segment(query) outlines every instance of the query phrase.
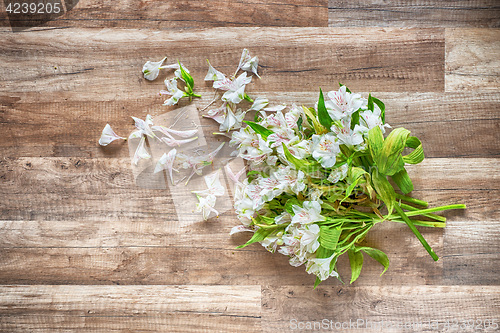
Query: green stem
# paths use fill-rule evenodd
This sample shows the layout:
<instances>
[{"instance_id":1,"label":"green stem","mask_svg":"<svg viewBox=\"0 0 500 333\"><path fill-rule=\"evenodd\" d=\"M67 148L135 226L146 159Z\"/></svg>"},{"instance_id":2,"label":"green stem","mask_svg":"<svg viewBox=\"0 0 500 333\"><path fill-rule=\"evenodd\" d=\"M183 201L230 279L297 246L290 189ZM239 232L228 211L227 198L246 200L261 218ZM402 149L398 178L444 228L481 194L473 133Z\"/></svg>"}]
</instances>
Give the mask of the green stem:
<instances>
[{"instance_id":1,"label":"green stem","mask_svg":"<svg viewBox=\"0 0 500 333\"><path fill-rule=\"evenodd\" d=\"M423 216L442 222L446 222L446 218L445 217L434 214L428 213L430 214L420 214ZM419 211L419 209L412 206L401 203L401 207L402 209L406 209L410 211Z\"/></svg>"},{"instance_id":2,"label":"green stem","mask_svg":"<svg viewBox=\"0 0 500 333\"><path fill-rule=\"evenodd\" d=\"M428 203L425 201L421 200L406 196L396 193L396 198L404 201L425 207L428 207Z\"/></svg>"},{"instance_id":3,"label":"green stem","mask_svg":"<svg viewBox=\"0 0 500 333\"><path fill-rule=\"evenodd\" d=\"M419 240L424 247L433 259L434 261L438 261L439 257L436 255L427 242L424 238L416 228L412 222L401 208L397 202L395 202L394 207L397 212L406 223L408 226Z\"/></svg>"},{"instance_id":4,"label":"green stem","mask_svg":"<svg viewBox=\"0 0 500 333\"><path fill-rule=\"evenodd\" d=\"M200 98L203 97L199 94L192 93L192 95L191 96Z\"/></svg>"},{"instance_id":5,"label":"green stem","mask_svg":"<svg viewBox=\"0 0 500 333\"><path fill-rule=\"evenodd\" d=\"M452 205L449 205L431 208L427 209L423 209L415 211L407 212L406 213L407 216L414 216L423 215L428 213L432 213L440 211L456 209L465 209L467 205L461 204L456 204ZM395 216L393 215L392 215L387 219L392 219L390 218Z\"/></svg>"},{"instance_id":6,"label":"green stem","mask_svg":"<svg viewBox=\"0 0 500 333\"><path fill-rule=\"evenodd\" d=\"M417 226L429 227L433 227L444 228L446 225L446 223L442 222L427 221L419 220L414 220L412 219L413 224ZM406 223L405 221L396 219L387 220L387 221L392 222L402 223Z\"/></svg>"}]
</instances>

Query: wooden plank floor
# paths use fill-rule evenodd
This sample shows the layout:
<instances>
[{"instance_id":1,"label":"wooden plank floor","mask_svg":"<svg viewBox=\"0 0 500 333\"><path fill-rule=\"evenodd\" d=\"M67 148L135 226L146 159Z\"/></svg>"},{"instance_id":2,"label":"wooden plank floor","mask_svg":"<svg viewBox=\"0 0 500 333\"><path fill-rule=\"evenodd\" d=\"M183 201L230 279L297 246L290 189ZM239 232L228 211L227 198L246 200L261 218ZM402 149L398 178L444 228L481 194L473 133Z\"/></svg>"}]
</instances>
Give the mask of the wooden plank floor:
<instances>
[{"instance_id":1,"label":"wooden plank floor","mask_svg":"<svg viewBox=\"0 0 500 333\"><path fill-rule=\"evenodd\" d=\"M475 320L476 326L446 331L474 332L490 320L500 321L500 33L500 7L497 1L338 1L334 0L218 1L65 1L65 14L38 26L13 33L3 6L0 12L0 303L0 332L300 332L298 323L329 321L342 324L360 320L373 323L368 329L343 328L348 332L426 332L446 330L444 324ZM380 224L364 241L387 252L392 266L381 278L379 264L367 259L360 278L352 285L329 280L312 291L313 278L301 268L292 268L283 255L267 253L259 244L236 251L247 235L227 236L237 221L232 213L192 225L179 224L170 191L140 188L135 183L126 144L103 149L96 144L103 127L108 121L118 133L128 133L133 125L129 116L161 115L168 111L157 95L162 81L146 82L140 72L144 61L168 55L170 60L180 59L192 72L203 98L194 103L203 107L213 98L210 86L201 83L206 72L206 57L221 71L233 69L244 46L260 58L262 80L254 80L248 94L265 95L272 101L311 105L317 97L317 88L333 89L339 81L366 95L370 92L387 103L387 121L394 126L405 126L423 141L427 160L408 169L415 186L414 196L434 204L467 203L467 211L446 213L448 224L445 230L419 229L442 259L434 263L405 225ZM381 323L431 323L436 326L380 327ZM214 130L213 122L202 120L206 137ZM345 278L349 273L348 262L340 261L340 272Z\"/></svg>"}]
</instances>

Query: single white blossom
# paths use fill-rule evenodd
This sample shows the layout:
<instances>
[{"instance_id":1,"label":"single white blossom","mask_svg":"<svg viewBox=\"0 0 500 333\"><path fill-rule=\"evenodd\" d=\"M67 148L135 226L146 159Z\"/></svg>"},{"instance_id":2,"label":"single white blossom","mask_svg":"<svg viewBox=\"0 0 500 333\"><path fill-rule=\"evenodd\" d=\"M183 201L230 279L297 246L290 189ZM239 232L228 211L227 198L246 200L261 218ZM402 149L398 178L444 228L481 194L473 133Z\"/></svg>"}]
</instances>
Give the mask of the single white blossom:
<instances>
[{"instance_id":1,"label":"single white blossom","mask_svg":"<svg viewBox=\"0 0 500 333\"><path fill-rule=\"evenodd\" d=\"M197 196L197 197L199 201L196 205L196 212L201 212L204 220L208 220L210 213L212 212L216 214L216 216L220 216L219 215L218 211L214 209L214 208L216 201L216 197L210 195L205 197L198 195Z\"/></svg>"},{"instance_id":2,"label":"single white blossom","mask_svg":"<svg viewBox=\"0 0 500 333\"><path fill-rule=\"evenodd\" d=\"M218 81L214 81L213 86L214 88L219 89L225 91L221 99L224 101L228 101L237 104L241 102L245 97L245 86L250 83L252 78L247 76L246 71L239 76L233 80L225 79Z\"/></svg>"},{"instance_id":3,"label":"single white blossom","mask_svg":"<svg viewBox=\"0 0 500 333\"><path fill-rule=\"evenodd\" d=\"M118 139L121 139L126 140L126 138L119 136L114 132L109 124L108 125L107 123L102 132L101 138L99 140L99 144L102 146L106 146L110 143Z\"/></svg>"},{"instance_id":4,"label":"single white blossom","mask_svg":"<svg viewBox=\"0 0 500 333\"><path fill-rule=\"evenodd\" d=\"M169 80L165 80L165 83L167 90L164 90L160 91L161 96L162 95L167 95L171 96L170 98L165 101L163 105L168 106L169 106L177 104L180 99L186 96L188 96L187 93L181 90L177 87L177 78L174 78Z\"/></svg>"},{"instance_id":5,"label":"single white blossom","mask_svg":"<svg viewBox=\"0 0 500 333\"><path fill-rule=\"evenodd\" d=\"M321 215L321 207L319 202L313 201L303 201L303 208L297 205L293 205L292 207L294 214L293 218L291 223L294 224L298 223L303 224L309 224L314 222L323 221L327 218Z\"/></svg>"},{"instance_id":6,"label":"single white blossom","mask_svg":"<svg viewBox=\"0 0 500 333\"><path fill-rule=\"evenodd\" d=\"M143 159L147 159L151 158L151 155L150 155L145 147L145 138L143 135L140 140L139 144L136 150L132 161L134 163L133 164L137 165L140 160Z\"/></svg>"},{"instance_id":7,"label":"single white blossom","mask_svg":"<svg viewBox=\"0 0 500 333\"><path fill-rule=\"evenodd\" d=\"M159 159L155 168L154 173L157 173L163 170L167 170L167 172L169 176L171 184L174 185L173 176L173 171L178 172L180 172L179 171L173 168L174 162L177 152L175 148L166 153L164 153L160 159Z\"/></svg>"},{"instance_id":8,"label":"single white blossom","mask_svg":"<svg viewBox=\"0 0 500 333\"><path fill-rule=\"evenodd\" d=\"M245 48L246 49L243 49L238 68L238 70L240 69L254 73L256 76L260 78L260 77L257 72L258 62L258 57L251 57L249 53L249 50Z\"/></svg>"},{"instance_id":9,"label":"single white blossom","mask_svg":"<svg viewBox=\"0 0 500 333\"><path fill-rule=\"evenodd\" d=\"M313 274L317 276L322 281L326 280L330 276L334 277L338 277L338 273L333 270L330 274L330 268L332 264L332 260L336 260L336 255L334 254L327 258L318 258L310 259L307 263L306 270L309 274Z\"/></svg>"},{"instance_id":10,"label":"single white blossom","mask_svg":"<svg viewBox=\"0 0 500 333\"><path fill-rule=\"evenodd\" d=\"M340 120L348 118L355 112L363 106L366 100L363 99L360 94L355 94L347 92L346 86L341 86L338 91L332 91L328 92L327 97L325 101L325 106L328 112L332 119L336 120Z\"/></svg>"},{"instance_id":11,"label":"single white blossom","mask_svg":"<svg viewBox=\"0 0 500 333\"><path fill-rule=\"evenodd\" d=\"M327 133L322 135L313 135L312 138L313 145L312 148L312 154L313 158L320 162L323 167L328 168L332 167L336 162L336 158L340 151L340 147L337 139L331 133Z\"/></svg>"},{"instance_id":12,"label":"single white blossom","mask_svg":"<svg viewBox=\"0 0 500 333\"><path fill-rule=\"evenodd\" d=\"M227 77L224 74L212 67L212 66L208 60L207 58L207 62L209 67L207 75L206 75L204 80L207 81L216 81L223 80Z\"/></svg>"},{"instance_id":13,"label":"single white blossom","mask_svg":"<svg viewBox=\"0 0 500 333\"><path fill-rule=\"evenodd\" d=\"M167 58L166 57L161 60L162 61L156 62L154 62L148 61L144 64L142 72L143 72L144 78L151 81L156 79L158 77L160 68L163 63Z\"/></svg>"},{"instance_id":14,"label":"single white blossom","mask_svg":"<svg viewBox=\"0 0 500 333\"><path fill-rule=\"evenodd\" d=\"M304 232L300 240L300 246L304 248L304 250L310 253L314 253L319 248L320 244L318 240L319 238L320 229L318 225L316 224L311 224L304 227Z\"/></svg>"},{"instance_id":15,"label":"single white blossom","mask_svg":"<svg viewBox=\"0 0 500 333\"><path fill-rule=\"evenodd\" d=\"M259 97L255 98L253 103L249 110L247 111L257 111L257 112L265 108L269 104L269 100L267 98L263 97Z\"/></svg>"}]
</instances>

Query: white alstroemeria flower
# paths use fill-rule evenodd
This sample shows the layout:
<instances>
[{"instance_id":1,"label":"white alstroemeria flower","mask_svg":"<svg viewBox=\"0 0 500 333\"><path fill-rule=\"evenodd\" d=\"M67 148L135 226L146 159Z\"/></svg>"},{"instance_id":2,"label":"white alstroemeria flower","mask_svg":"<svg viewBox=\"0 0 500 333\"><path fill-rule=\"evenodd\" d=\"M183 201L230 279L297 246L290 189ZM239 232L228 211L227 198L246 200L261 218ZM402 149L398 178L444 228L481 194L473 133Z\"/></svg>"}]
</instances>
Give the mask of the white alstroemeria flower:
<instances>
[{"instance_id":1,"label":"white alstroemeria flower","mask_svg":"<svg viewBox=\"0 0 500 333\"><path fill-rule=\"evenodd\" d=\"M325 105L331 118L335 120L341 120L349 117L356 111L362 107L364 103L364 99L362 98L360 94L355 94L347 92L346 87L342 85L338 91L329 91L325 100Z\"/></svg>"},{"instance_id":2,"label":"white alstroemeria flower","mask_svg":"<svg viewBox=\"0 0 500 333\"><path fill-rule=\"evenodd\" d=\"M299 140L297 141L292 141L288 147L289 151L295 156L298 158L303 159L311 155L312 153L312 142L309 140Z\"/></svg>"},{"instance_id":3,"label":"white alstroemeria flower","mask_svg":"<svg viewBox=\"0 0 500 333\"><path fill-rule=\"evenodd\" d=\"M303 234L300 240L300 245L306 252L313 253L319 248L320 244L318 240L319 238L320 229L318 225L316 224L310 224L312 225L305 226L304 229Z\"/></svg>"},{"instance_id":4,"label":"white alstroemeria flower","mask_svg":"<svg viewBox=\"0 0 500 333\"><path fill-rule=\"evenodd\" d=\"M334 132L338 140L339 144L344 144L348 147L356 150L360 150L364 149L364 144L363 133L367 131L366 127L358 125L355 125L354 129L350 129L350 121L342 121L343 128L338 127L334 124L331 128L332 132Z\"/></svg>"},{"instance_id":5,"label":"white alstroemeria flower","mask_svg":"<svg viewBox=\"0 0 500 333\"><path fill-rule=\"evenodd\" d=\"M153 126L153 121L152 117L148 114L145 119L145 120L140 119L132 116L133 119L135 123L135 127L137 128L137 131L134 131L129 137L129 139L135 138L139 138L145 135L152 138L156 138L156 136L153 132L151 128L152 124Z\"/></svg>"},{"instance_id":6,"label":"white alstroemeria flower","mask_svg":"<svg viewBox=\"0 0 500 333\"><path fill-rule=\"evenodd\" d=\"M257 134L252 130L250 126L246 127L232 133L232 138L230 141L230 145L234 146L235 145L243 151L244 151L251 146L255 147L259 145L259 138Z\"/></svg>"},{"instance_id":7,"label":"white alstroemeria flower","mask_svg":"<svg viewBox=\"0 0 500 333\"><path fill-rule=\"evenodd\" d=\"M330 274L330 267L333 260L337 260L334 253L331 257L325 258L318 258L310 259L307 263L306 270L309 274L313 274L320 278L321 281L327 280L326 279L331 276L334 277L338 277L338 273L333 270Z\"/></svg>"},{"instance_id":8,"label":"white alstroemeria flower","mask_svg":"<svg viewBox=\"0 0 500 333\"><path fill-rule=\"evenodd\" d=\"M208 110L207 115L203 115L203 117L208 118L214 119L217 123L221 124L224 122L226 115L227 102L223 102L223 103L219 108Z\"/></svg>"},{"instance_id":9,"label":"white alstroemeria flower","mask_svg":"<svg viewBox=\"0 0 500 333\"><path fill-rule=\"evenodd\" d=\"M246 71L233 80L225 79L218 81L214 81L213 86L214 88L226 91L221 98L224 101L229 101L235 104L239 103L244 99L245 95L245 86L250 83L252 78L247 76Z\"/></svg>"},{"instance_id":10,"label":"white alstroemeria flower","mask_svg":"<svg viewBox=\"0 0 500 333\"><path fill-rule=\"evenodd\" d=\"M278 111L265 117L260 123L262 126L267 127L282 129L287 127L287 123L283 114L281 111Z\"/></svg>"},{"instance_id":11,"label":"white alstroemeria flower","mask_svg":"<svg viewBox=\"0 0 500 333\"><path fill-rule=\"evenodd\" d=\"M135 152L132 162L133 162L136 166L140 160L143 159L147 159L151 158L151 155L150 155L145 147L145 138L143 135L140 140L139 144Z\"/></svg>"},{"instance_id":12,"label":"white alstroemeria flower","mask_svg":"<svg viewBox=\"0 0 500 333\"><path fill-rule=\"evenodd\" d=\"M225 190L224 186L221 185L220 178L220 169L217 170L217 171L208 175L204 176L204 180L206 184L207 188L207 189L204 190L194 191L191 192L198 195L209 196L215 196L215 197L224 195L225 194Z\"/></svg>"},{"instance_id":13,"label":"white alstroemeria flower","mask_svg":"<svg viewBox=\"0 0 500 333\"><path fill-rule=\"evenodd\" d=\"M274 133L269 135L267 139L270 144L270 148L282 147L282 143L286 143L284 144L288 146L288 144L292 141L296 141L294 140L299 138L295 136L295 132L291 129L287 128L284 128L276 130L275 131Z\"/></svg>"},{"instance_id":14,"label":"white alstroemeria flower","mask_svg":"<svg viewBox=\"0 0 500 333\"><path fill-rule=\"evenodd\" d=\"M231 230L229 234L230 235L236 234L237 233L250 231L248 232L254 232L254 230L247 226L243 225L237 225L239 226L234 226Z\"/></svg>"},{"instance_id":15,"label":"white alstroemeria flower","mask_svg":"<svg viewBox=\"0 0 500 333\"><path fill-rule=\"evenodd\" d=\"M239 180L239 179L244 172L246 171L246 167L244 167L239 171L235 174L231 169L228 163L224 167L226 174L235 184L242 184Z\"/></svg>"},{"instance_id":16,"label":"white alstroemeria flower","mask_svg":"<svg viewBox=\"0 0 500 333\"><path fill-rule=\"evenodd\" d=\"M332 183L336 183L344 179L347 175L348 170L348 166L346 162L345 164L343 164L339 167L334 169L330 174L327 179L328 181Z\"/></svg>"},{"instance_id":17,"label":"white alstroemeria flower","mask_svg":"<svg viewBox=\"0 0 500 333\"><path fill-rule=\"evenodd\" d=\"M168 106L174 105L178 103L179 99L184 98L182 97L188 96L187 93L181 90L177 87L177 78L174 78L169 80L165 80L165 83L167 90L164 90L160 91L160 95L170 95L171 97L167 100L165 101L163 105Z\"/></svg>"},{"instance_id":18,"label":"white alstroemeria flower","mask_svg":"<svg viewBox=\"0 0 500 333\"><path fill-rule=\"evenodd\" d=\"M208 220L210 213L214 212L218 217L219 215L218 211L214 209L215 204L216 200L216 197L210 195L206 197L201 196L197 194L197 197L199 201L196 205L196 212L201 212L204 220Z\"/></svg>"},{"instance_id":19,"label":"white alstroemeria flower","mask_svg":"<svg viewBox=\"0 0 500 333\"><path fill-rule=\"evenodd\" d=\"M198 129L190 130L176 130L163 126L159 125L157 126L153 126L150 128L154 131L157 131L162 133L163 134L168 137L173 138L172 135L175 135L181 138L189 138L193 136L198 133Z\"/></svg>"},{"instance_id":20,"label":"white alstroemeria flower","mask_svg":"<svg viewBox=\"0 0 500 333\"><path fill-rule=\"evenodd\" d=\"M309 224L314 222L323 221L327 218L321 215L321 207L319 202L313 201L303 201L303 208L297 205L293 205L292 207L294 214L293 218L291 223L294 224L298 223L303 224Z\"/></svg>"},{"instance_id":21,"label":"white alstroemeria flower","mask_svg":"<svg viewBox=\"0 0 500 333\"><path fill-rule=\"evenodd\" d=\"M313 158L320 162L323 167L328 168L332 167L336 162L336 157L339 152L340 154L340 149L338 141L332 134L328 133L322 135L316 135L316 134L312 136L313 145L312 150L312 154Z\"/></svg>"},{"instance_id":22,"label":"white alstroemeria flower","mask_svg":"<svg viewBox=\"0 0 500 333\"><path fill-rule=\"evenodd\" d=\"M102 132L101 138L99 140L99 144L102 146L106 146L112 142L118 139L121 139L126 140L126 138L119 136L114 132L109 124L108 125L107 123Z\"/></svg>"},{"instance_id":23,"label":"white alstroemeria flower","mask_svg":"<svg viewBox=\"0 0 500 333\"><path fill-rule=\"evenodd\" d=\"M256 56L252 58L249 53L249 49L243 49L239 64L237 71L240 69L254 73L256 76L260 78L260 77L257 72L258 62L258 57Z\"/></svg>"},{"instance_id":24,"label":"white alstroemeria flower","mask_svg":"<svg viewBox=\"0 0 500 333\"><path fill-rule=\"evenodd\" d=\"M293 104L290 110L290 111L285 114L285 119L286 123L289 128L293 129L298 127L297 123L300 117L302 116L303 112L301 108L299 108L294 104Z\"/></svg>"},{"instance_id":25,"label":"white alstroemeria flower","mask_svg":"<svg viewBox=\"0 0 500 333\"><path fill-rule=\"evenodd\" d=\"M164 153L160 159L159 159L155 168L154 173L157 173L163 170L167 170L170 180L171 184L174 185L173 176L173 171L178 172L180 172L179 171L173 168L174 161L177 153L176 149L175 148L166 153Z\"/></svg>"},{"instance_id":26,"label":"white alstroemeria flower","mask_svg":"<svg viewBox=\"0 0 500 333\"><path fill-rule=\"evenodd\" d=\"M266 157L267 155L272 153L273 151L272 149L268 147L267 142L263 140L260 134L257 134L259 140L257 146L247 146L246 149L246 153L240 154L240 156L244 159L258 163L262 162Z\"/></svg>"},{"instance_id":27,"label":"white alstroemeria flower","mask_svg":"<svg viewBox=\"0 0 500 333\"><path fill-rule=\"evenodd\" d=\"M144 76L144 78L151 81L156 79L158 77L160 68L163 63L167 58L167 56L160 61L158 62L154 62L148 61L144 64L142 72L143 72Z\"/></svg>"},{"instance_id":28,"label":"white alstroemeria flower","mask_svg":"<svg viewBox=\"0 0 500 333\"><path fill-rule=\"evenodd\" d=\"M222 132L229 132L229 131L241 128L242 122L244 118L246 113L244 112L240 109L238 109L236 113L233 113L232 109L229 107L227 107L227 111L225 115L224 121L220 125L219 130Z\"/></svg>"},{"instance_id":29,"label":"white alstroemeria flower","mask_svg":"<svg viewBox=\"0 0 500 333\"><path fill-rule=\"evenodd\" d=\"M391 128L392 127L388 124L384 124L380 116L382 111L380 109L376 104L373 112L372 112L368 110L361 112L360 113L360 124L368 129L369 130L365 132L367 132L371 129L377 126L381 129L382 133L385 133L385 129L387 128Z\"/></svg>"},{"instance_id":30,"label":"white alstroemeria flower","mask_svg":"<svg viewBox=\"0 0 500 333\"><path fill-rule=\"evenodd\" d=\"M209 67L208 72L204 79L206 81L215 81L224 80L226 77L223 73L215 69L210 63L207 58L207 62Z\"/></svg>"},{"instance_id":31,"label":"white alstroemeria flower","mask_svg":"<svg viewBox=\"0 0 500 333\"><path fill-rule=\"evenodd\" d=\"M251 224L253 215L255 214L254 208L254 204L255 200L249 196L248 189L249 183L247 178L243 180L241 185L236 186L234 196L234 200L235 204L234 205L237 216L240 221L243 225L248 226Z\"/></svg>"},{"instance_id":32,"label":"white alstroemeria flower","mask_svg":"<svg viewBox=\"0 0 500 333\"><path fill-rule=\"evenodd\" d=\"M269 104L269 100L267 98L263 97L259 97L255 98L253 103L249 110L247 111L257 111L257 112L265 108Z\"/></svg>"}]
</instances>

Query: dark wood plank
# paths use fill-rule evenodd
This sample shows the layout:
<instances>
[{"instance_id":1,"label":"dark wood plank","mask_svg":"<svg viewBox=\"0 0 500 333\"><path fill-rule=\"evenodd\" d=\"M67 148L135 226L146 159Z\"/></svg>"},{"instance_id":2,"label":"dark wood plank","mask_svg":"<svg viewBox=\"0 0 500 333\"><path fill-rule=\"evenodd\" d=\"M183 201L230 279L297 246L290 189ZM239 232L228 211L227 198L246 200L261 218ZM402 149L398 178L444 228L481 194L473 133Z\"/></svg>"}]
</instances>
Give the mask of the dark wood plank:
<instances>
[{"instance_id":1,"label":"dark wood plank","mask_svg":"<svg viewBox=\"0 0 500 333\"><path fill-rule=\"evenodd\" d=\"M307 286L297 287L280 286L263 288L262 304L263 328L265 332L290 332L298 322L317 321L321 322L324 318L330 326L330 320L341 325L346 322L342 331L351 332L367 332L392 331L419 332L448 331L443 325L456 319L459 325L464 321L475 320L482 321L496 319L499 313L500 287L432 286L402 286L352 287L346 286L320 287L315 290ZM429 327L426 321L439 321L439 327ZM464 327L464 332L476 332L476 327ZM355 325L359 318L360 327ZM369 320L372 326L366 326ZM393 325L409 325L407 326L394 326ZM382 327L382 320L386 326ZM411 327L412 322L417 325ZM351 327L350 322L355 324ZM490 328L493 331L499 330Z\"/></svg>"},{"instance_id":2,"label":"dark wood plank","mask_svg":"<svg viewBox=\"0 0 500 333\"><path fill-rule=\"evenodd\" d=\"M1 331L18 332L32 331L43 332L66 332L73 329L82 332L96 331L117 332L129 331L152 332L162 331L175 332L223 331L228 332L261 332L261 286L1 286L0 311L0 327Z\"/></svg>"},{"instance_id":3,"label":"dark wood plank","mask_svg":"<svg viewBox=\"0 0 500 333\"><path fill-rule=\"evenodd\" d=\"M408 26L429 27L476 27L495 28L500 27L500 7L497 0L483 0L465 1L453 0L381 1L357 0L353 1L339 0L329 0L329 27L355 27L362 26L385 27L391 26L404 27Z\"/></svg>"},{"instance_id":4,"label":"dark wood plank","mask_svg":"<svg viewBox=\"0 0 500 333\"><path fill-rule=\"evenodd\" d=\"M119 2L108 0L80 0L72 9L68 4L76 1L66 0L66 7L61 16L51 15L47 17L50 21L43 23L40 27L89 27L173 29L200 27L246 27L250 26L317 27L328 25L328 0L279 0L270 2L262 1L224 1L220 0L172 1ZM16 26L35 26L30 20L30 16L11 15L12 24ZM3 10L0 19L0 26L10 26L11 22Z\"/></svg>"},{"instance_id":5,"label":"dark wood plank","mask_svg":"<svg viewBox=\"0 0 500 333\"><path fill-rule=\"evenodd\" d=\"M446 74L445 78L446 86L446 91L478 91L485 92L490 91L499 93L500 89L500 29L446 29Z\"/></svg>"}]
</instances>

